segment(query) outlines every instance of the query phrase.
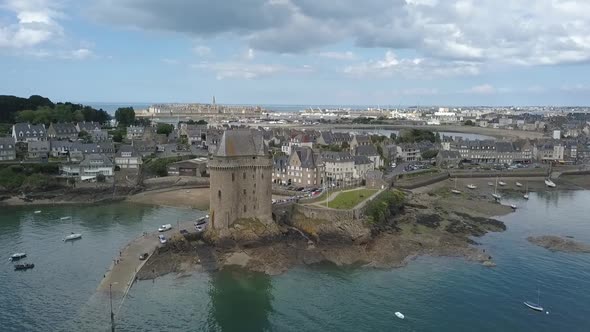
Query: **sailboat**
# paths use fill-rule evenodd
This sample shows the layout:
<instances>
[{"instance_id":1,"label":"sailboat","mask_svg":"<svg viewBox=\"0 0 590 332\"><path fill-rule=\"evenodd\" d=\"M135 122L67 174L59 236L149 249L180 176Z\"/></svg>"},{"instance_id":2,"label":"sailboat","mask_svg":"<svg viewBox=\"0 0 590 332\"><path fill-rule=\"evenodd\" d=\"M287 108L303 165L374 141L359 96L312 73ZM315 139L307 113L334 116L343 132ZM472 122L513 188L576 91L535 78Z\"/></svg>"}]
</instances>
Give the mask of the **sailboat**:
<instances>
[{"instance_id":1,"label":"sailboat","mask_svg":"<svg viewBox=\"0 0 590 332\"><path fill-rule=\"evenodd\" d=\"M529 308L533 310L542 312L544 310L542 306L540 304L540 291L538 288L538 299L537 303L536 303L529 301L525 301L524 304Z\"/></svg>"},{"instance_id":2,"label":"sailboat","mask_svg":"<svg viewBox=\"0 0 590 332\"><path fill-rule=\"evenodd\" d=\"M457 178L455 178L455 188L450 191L454 194L461 194L461 191L460 191L456 189L457 187Z\"/></svg>"},{"instance_id":3,"label":"sailboat","mask_svg":"<svg viewBox=\"0 0 590 332\"><path fill-rule=\"evenodd\" d=\"M524 195L523 194L523 198L527 200L529 199L528 188L528 182L525 187L527 189L525 189L526 191Z\"/></svg>"},{"instance_id":4,"label":"sailboat","mask_svg":"<svg viewBox=\"0 0 590 332\"><path fill-rule=\"evenodd\" d=\"M516 182L516 186L518 187L522 187L522 184L520 182Z\"/></svg>"},{"instance_id":5,"label":"sailboat","mask_svg":"<svg viewBox=\"0 0 590 332\"><path fill-rule=\"evenodd\" d=\"M496 178L496 183L494 193L492 195L496 200L500 200L501 198L501 194L500 196L497 192L498 178Z\"/></svg>"},{"instance_id":6,"label":"sailboat","mask_svg":"<svg viewBox=\"0 0 590 332\"><path fill-rule=\"evenodd\" d=\"M544 182L545 182L546 186L550 188L555 188L556 186L556 185L551 179L547 178Z\"/></svg>"},{"instance_id":7,"label":"sailboat","mask_svg":"<svg viewBox=\"0 0 590 332\"><path fill-rule=\"evenodd\" d=\"M472 183L471 183L467 185L467 188L472 190L477 188L477 186ZM473 170L472 172L471 170L470 177L472 177Z\"/></svg>"}]
</instances>

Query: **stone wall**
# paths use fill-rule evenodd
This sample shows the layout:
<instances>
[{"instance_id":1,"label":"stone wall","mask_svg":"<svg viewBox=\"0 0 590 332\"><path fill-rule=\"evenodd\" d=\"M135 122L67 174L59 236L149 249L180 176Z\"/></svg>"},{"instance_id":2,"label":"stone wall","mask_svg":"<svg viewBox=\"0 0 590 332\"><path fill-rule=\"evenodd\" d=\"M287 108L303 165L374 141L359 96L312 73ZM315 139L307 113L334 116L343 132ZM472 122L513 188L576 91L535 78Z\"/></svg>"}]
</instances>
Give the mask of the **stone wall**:
<instances>
[{"instance_id":1,"label":"stone wall","mask_svg":"<svg viewBox=\"0 0 590 332\"><path fill-rule=\"evenodd\" d=\"M353 220L360 219L362 216L359 210L341 210L337 209L325 208L315 206L298 204L294 204L294 212L299 213L303 215L307 218L313 219L324 220L332 222L336 222L346 220Z\"/></svg>"}]
</instances>

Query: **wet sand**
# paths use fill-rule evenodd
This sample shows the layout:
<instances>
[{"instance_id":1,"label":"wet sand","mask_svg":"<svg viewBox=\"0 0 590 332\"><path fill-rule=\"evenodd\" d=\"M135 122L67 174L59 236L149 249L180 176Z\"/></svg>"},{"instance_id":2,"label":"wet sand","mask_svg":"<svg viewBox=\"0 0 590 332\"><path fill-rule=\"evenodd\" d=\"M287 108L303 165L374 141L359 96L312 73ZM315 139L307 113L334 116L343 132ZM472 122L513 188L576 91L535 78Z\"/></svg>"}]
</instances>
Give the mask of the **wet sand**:
<instances>
[{"instance_id":1,"label":"wet sand","mask_svg":"<svg viewBox=\"0 0 590 332\"><path fill-rule=\"evenodd\" d=\"M184 188L180 189L176 188L168 188L166 189L142 192L127 198L127 201L138 203L183 208L191 208L205 211L209 209L209 188Z\"/></svg>"}]
</instances>

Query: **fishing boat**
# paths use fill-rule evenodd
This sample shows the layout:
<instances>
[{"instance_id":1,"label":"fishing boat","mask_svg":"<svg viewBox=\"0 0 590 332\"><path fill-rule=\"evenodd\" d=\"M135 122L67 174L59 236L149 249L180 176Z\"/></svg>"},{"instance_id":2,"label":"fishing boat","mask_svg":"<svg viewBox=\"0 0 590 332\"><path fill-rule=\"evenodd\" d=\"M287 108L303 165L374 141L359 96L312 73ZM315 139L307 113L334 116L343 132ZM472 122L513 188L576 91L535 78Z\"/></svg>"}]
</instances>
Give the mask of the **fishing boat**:
<instances>
[{"instance_id":1,"label":"fishing boat","mask_svg":"<svg viewBox=\"0 0 590 332\"><path fill-rule=\"evenodd\" d=\"M556 186L556 185L551 179L547 178L544 182L545 182L546 186L550 188L555 188Z\"/></svg>"},{"instance_id":2,"label":"fishing boat","mask_svg":"<svg viewBox=\"0 0 590 332\"><path fill-rule=\"evenodd\" d=\"M63 242L77 240L82 238L82 234L78 233L73 233L72 231L72 233L64 238Z\"/></svg>"},{"instance_id":3,"label":"fishing boat","mask_svg":"<svg viewBox=\"0 0 590 332\"><path fill-rule=\"evenodd\" d=\"M538 299L537 303L536 303L529 301L525 301L524 304L529 308L533 310L541 312L544 310L542 306L540 304L540 290L538 290Z\"/></svg>"},{"instance_id":4,"label":"fishing boat","mask_svg":"<svg viewBox=\"0 0 590 332\"><path fill-rule=\"evenodd\" d=\"M10 261L14 261L19 260L27 256L26 253L16 253L12 255L11 256L9 259Z\"/></svg>"},{"instance_id":5,"label":"fishing boat","mask_svg":"<svg viewBox=\"0 0 590 332\"><path fill-rule=\"evenodd\" d=\"M472 189L472 190L477 188L477 186L473 184L468 184L467 187L468 189Z\"/></svg>"},{"instance_id":6,"label":"fishing boat","mask_svg":"<svg viewBox=\"0 0 590 332\"><path fill-rule=\"evenodd\" d=\"M494 197L494 199L499 200L501 199L501 194L500 196L497 192L498 179L496 177L496 183L494 193L493 192L492 197Z\"/></svg>"},{"instance_id":7,"label":"fishing boat","mask_svg":"<svg viewBox=\"0 0 590 332\"><path fill-rule=\"evenodd\" d=\"M457 190L457 178L455 178L455 188L450 191L454 194L461 194L461 191Z\"/></svg>"},{"instance_id":8,"label":"fishing boat","mask_svg":"<svg viewBox=\"0 0 590 332\"><path fill-rule=\"evenodd\" d=\"M18 264L14 265L14 269L17 270L25 270L34 268L35 265L31 263L26 263L24 264Z\"/></svg>"},{"instance_id":9,"label":"fishing boat","mask_svg":"<svg viewBox=\"0 0 590 332\"><path fill-rule=\"evenodd\" d=\"M65 217L61 217L60 220L67 220L71 219L71 216L63 216Z\"/></svg>"},{"instance_id":10,"label":"fishing boat","mask_svg":"<svg viewBox=\"0 0 590 332\"><path fill-rule=\"evenodd\" d=\"M399 319L403 319L406 317L400 312L395 312L395 314Z\"/></svg>"},{"instance_id":11,"label":"fishing boat","mask_svg":"<svg viewBox=\"0 0 590 332\"><path fill-rule=\"evenodd\" d=\"M517 182L515 183L517 187L522 187L522 184L519 182Z\"/></svg>"}]
</instances>

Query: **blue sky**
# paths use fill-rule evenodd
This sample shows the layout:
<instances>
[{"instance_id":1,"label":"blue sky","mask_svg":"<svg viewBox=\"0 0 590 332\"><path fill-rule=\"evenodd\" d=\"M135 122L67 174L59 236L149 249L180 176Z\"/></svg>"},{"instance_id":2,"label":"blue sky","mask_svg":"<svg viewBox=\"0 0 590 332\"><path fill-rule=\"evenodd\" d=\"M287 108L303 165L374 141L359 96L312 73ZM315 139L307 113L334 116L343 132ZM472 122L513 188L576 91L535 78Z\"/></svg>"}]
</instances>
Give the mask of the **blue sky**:
<instances>
[{"instance_id":1,"label":"blue sky","mask_svg":"<svg viewBox=\"0 0 590 332\"><path fill-rule=\"evenodd\" d=\"M258 0L223 1L191 0L0 0L0 93L24 96L40 94L55 100L97 102L209 102L214 94L220 103L279 104L472 105L590 105L590 2L579 0L514 0L509 2L490 0Z\"/></svg>"}]
</instances>

